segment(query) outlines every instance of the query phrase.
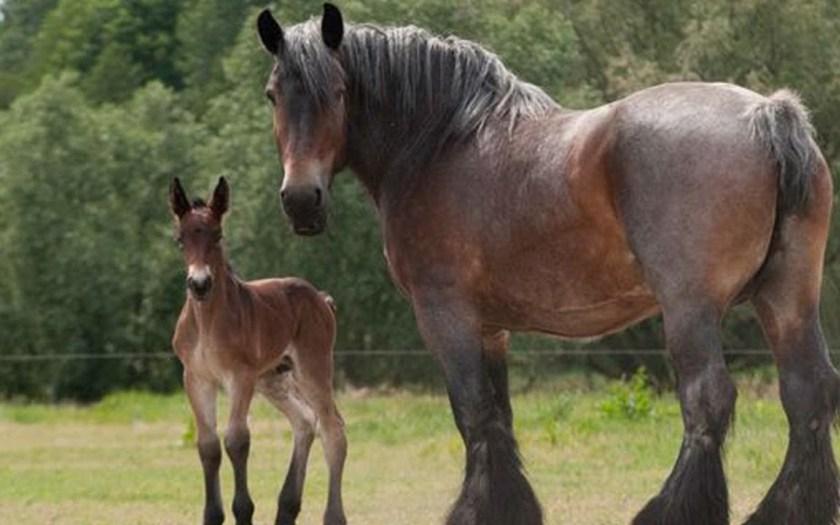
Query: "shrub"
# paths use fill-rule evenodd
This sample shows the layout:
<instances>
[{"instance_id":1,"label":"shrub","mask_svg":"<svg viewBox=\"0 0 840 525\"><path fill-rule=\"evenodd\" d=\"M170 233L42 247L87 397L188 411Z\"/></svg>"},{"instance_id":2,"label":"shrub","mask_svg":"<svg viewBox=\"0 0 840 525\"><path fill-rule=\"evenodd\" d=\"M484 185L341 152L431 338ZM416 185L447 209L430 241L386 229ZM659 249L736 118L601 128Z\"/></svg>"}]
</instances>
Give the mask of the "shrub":
<instances>
[{"instance_id":1,"label":"shrub","mask_svg":"<svg viewBox=\"0 0 840 525\"><path fill-rule=\"evenodd\" d=\"M601 411L610 418L617 418L635 420L647 418L653 414L652 398L654 394L649 382L646 369L642 366L638 368L629 381L623 380L612 385L609 389L609 396L600 406Z\"/></svg>"}]
</instances>

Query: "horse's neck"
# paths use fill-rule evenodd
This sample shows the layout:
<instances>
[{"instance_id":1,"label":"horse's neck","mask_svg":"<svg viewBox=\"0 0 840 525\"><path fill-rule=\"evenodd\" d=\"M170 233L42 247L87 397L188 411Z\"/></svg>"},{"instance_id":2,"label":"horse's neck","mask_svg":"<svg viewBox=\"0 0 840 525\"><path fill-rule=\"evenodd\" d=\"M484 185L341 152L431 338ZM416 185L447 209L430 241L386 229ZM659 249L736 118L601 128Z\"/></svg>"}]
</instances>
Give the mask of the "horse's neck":
<instances>
[{"instance_id":1,"label":"horse's neck","mask_svg":"<svg viewBox=\"0 0 840 525\"><path fill-rule=\"evenodd\" d=\"M381 183L394 161L394 156L389 153L400 146L392 142L383 145L384 137L382 131L373 119L368 120L360 118L350 122L347 148L347 165L357 176L374 199L377 200ZM384 122L381 127L388 126Z\"/></svg>"},{"instance_id":2,"label":"horse's neck","mask_svg":"<svg viewBox=\"0 0 840 525\"><path fill-rule=\"evenodd\" d=\"M539 148L539 144L515 144L514 137L505 122L494 121L488 122L486 128L456 146L449 146L434 156L420 158L412 157L410 137L402 132L388 137L389 117L383 115L382 119L367 119L363 121L351 122L347 148L347 166L351 169L373 198L378 208L391 198L388 192L396 192L403 195L413 185L420 182L426 172L435 168L435 162L473 162L481 159L463 158L481 150L491 151L500 159L507 159L513 156L525 154L521 150ZM469 141L481 141L481 144L492 144L492 147L483 147L471 148L466 145ZM508 153L508 148L518 151ZM538 119L532 119L531 126Z\"/></svg>"}]
</instances>

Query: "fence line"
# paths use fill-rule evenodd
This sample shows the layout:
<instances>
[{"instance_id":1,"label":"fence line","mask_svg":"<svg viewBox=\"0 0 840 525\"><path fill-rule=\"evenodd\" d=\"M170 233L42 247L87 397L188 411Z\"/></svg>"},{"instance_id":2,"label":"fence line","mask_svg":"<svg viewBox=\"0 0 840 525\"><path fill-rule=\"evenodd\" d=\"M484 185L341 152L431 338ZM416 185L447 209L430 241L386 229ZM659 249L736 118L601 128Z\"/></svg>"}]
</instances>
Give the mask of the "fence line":
<instances>
[{"instance_id":1,"label":"fence line","mask_svg":"<svg viewBox=\"0 0 840 525\"><path fill-rule=\"evenodd\" d=\"M80 353L20 354L8 354L0 355L0 363L21 362L77 361L91 360L152 359L171 359L177 357L171 352L157 352L141 353L119 352L117 353ZM510 357L529 356L559 358L563 357L630 356L651 356L668 357L664 349L645 348L647 349L526 349L510 351ZM392 350L376 349L366 350L356 349L334 351L335 359L342 359L346 357L418 357L430 358L434 355L427 350L415 349L396 349ZM723 351L725 356L773 356L768 349L732 349ZM840 348L828 350L834 356L840 356Z\"/></svg>"}]
</instances>

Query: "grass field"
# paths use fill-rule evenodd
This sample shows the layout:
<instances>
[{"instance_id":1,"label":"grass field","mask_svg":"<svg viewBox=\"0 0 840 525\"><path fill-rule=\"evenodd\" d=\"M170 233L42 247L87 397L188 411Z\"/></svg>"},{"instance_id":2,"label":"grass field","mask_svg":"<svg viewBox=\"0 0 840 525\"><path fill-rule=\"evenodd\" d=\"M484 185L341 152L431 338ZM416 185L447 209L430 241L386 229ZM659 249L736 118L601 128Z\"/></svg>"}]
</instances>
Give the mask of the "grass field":
<instances>
[{"instance_id":1,"label":"grass field","mask_svg":"<svg viewBox=\"0 0 840 525\"><path fill-rule=\"evenodd\" d=\"M190 441L190 416L182 395L162 396L124 392L89 407L0 404L0 524L167 524L198 523L203 498L199 461ZM651 413L636 413L631 398L629 410L611 410L622 393L603 384L594 391L572 380L514 396L517 432L529 476L543 505L547 524L624 524L657 491L668 472L680 444L681 428L678 405L670 394L652 398ZM426 525L440 523L460 484L464 454L444 396L417 393L348 391L340 395L339 404L346 420L350 447L344 487L345 503L349 521L356 524ZM734 523L739 522L759 500L776 475L785 451L787 427L773 386L742 385L735 430L729 440L727 460ZM287 422L260 399L251 417L253 443L249 468L256 523L273 523L276 493L283 478L291 448L291 434ZM311 460L300 524L319 523L324 504L326 474L320 447L315 446ZM230 467L225 459L222 474L226 509L232 494Z\"/></svg>"}]
</instances>

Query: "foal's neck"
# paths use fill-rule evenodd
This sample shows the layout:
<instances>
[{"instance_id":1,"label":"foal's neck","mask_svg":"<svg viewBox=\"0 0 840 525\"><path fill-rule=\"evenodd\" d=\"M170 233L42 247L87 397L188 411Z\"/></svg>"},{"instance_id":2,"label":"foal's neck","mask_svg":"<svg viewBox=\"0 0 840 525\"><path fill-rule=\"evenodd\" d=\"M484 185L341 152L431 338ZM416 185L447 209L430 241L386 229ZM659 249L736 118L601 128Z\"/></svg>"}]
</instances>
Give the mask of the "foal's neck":
<instances>
[{"instance_id":1,"label":"foal's neck","mask_svg":"<svg viewBox=\"0 0 840 525\"><path fill-rule=\"evenodd\" d=\"M221 317L235 308L234 301L239 284L237 277L233 273L220 247L220 253L209 264L213 282L209 297L203 301L198 301L189 294L188 298L199 327L200 331L205 332L211 330Z\"/></svg>"}]
</instances>

